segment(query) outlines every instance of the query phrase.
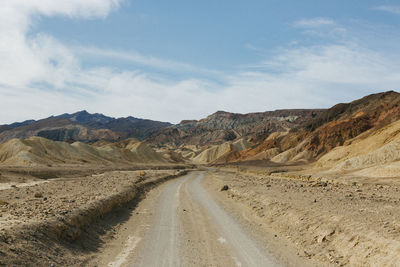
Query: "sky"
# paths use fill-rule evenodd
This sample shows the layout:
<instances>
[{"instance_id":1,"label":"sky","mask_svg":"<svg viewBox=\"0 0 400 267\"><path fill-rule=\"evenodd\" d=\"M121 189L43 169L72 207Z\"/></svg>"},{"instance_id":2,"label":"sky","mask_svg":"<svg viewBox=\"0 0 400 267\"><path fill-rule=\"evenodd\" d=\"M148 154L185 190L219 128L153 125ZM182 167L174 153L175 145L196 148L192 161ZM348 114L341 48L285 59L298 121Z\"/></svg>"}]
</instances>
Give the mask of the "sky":
<instances>
[{"instance_id":1,"label":"sky","mask_svg":"<svg viewBox=\"0 0 400 267\"><path fill-rule=\"evenodd\" d=\"M39 118L82 110L117 117L131 116L176 123L184 119L200 119L218 110L243 113L292 108L327 108L339 102L348 102L372 93L400 89L400 4L398 0L338 0L332 1L310 0L205 0L199 1L171 0L167 1L139 0L2 0L0 11L0 104L3 110L0 114L0 124Z\"/></svg>"}]
</instances>

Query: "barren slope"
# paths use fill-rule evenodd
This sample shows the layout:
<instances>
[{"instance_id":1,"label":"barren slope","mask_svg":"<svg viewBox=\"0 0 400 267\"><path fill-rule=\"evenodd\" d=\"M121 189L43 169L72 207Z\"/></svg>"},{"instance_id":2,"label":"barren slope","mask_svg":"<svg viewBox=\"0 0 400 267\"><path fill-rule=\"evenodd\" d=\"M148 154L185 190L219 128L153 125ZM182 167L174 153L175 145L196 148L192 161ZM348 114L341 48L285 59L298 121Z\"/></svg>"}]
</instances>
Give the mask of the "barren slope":
<instances>
[{"instance_id":1,"label":"barren slope","mask_svg":"<svg viewBox=\"0 0 400 267\"><path fill-rule=\"evenodd\" d=\"M347 141L364 133L371 134L385 126L400 119L400 94L392 91L388 92L370 95L358 100L345 104L339 104L323 112L319 113L316 117L305 122L300 126L285 133L273 134L262 142L257 146L237 154L237 158L232 158L231 161L243 161L262 158L263 159L270 159L275 162L283 163L288 162L312 162L324 155L336 147L341 146Z\"/></svg>"},{"instance_id":2,"label":"barren slope","mask_svg":"<svg viewBox=\"0 0 400 267\"><path fill-rule=\"evenodd\" d=\"M14 139L0 145L0 164L5 165L50 165L54 164L58 165L65 164L119 164L142 163L168 163L165 159L145 144L137 141L133 144L130 143L126 148L115 146L111 144L101 147L97 147L78 142L70 144L65 142L58 142L39 137L32 137L26 140Z\"/></svg>"},{"instance_id":3,"label":"barren slope","mask_svg":"<svg viewBox=\"0 0 400 267\"><path fill-rule=\"evenodd\" d=\"M199 121L183 121L179 124L160 130L149 137L147 141L153 144L172 144L177 146L182 145L210 145L221 144L227 141L231 141L245 137L250 137L257 138L260 136L264 136L276 131L285 131L299 125L321 113L323 110L316 109L314 110L279 110L260 113L239 114L219 111Z\"/></svg>"},{"instance_id":4,"label":"barren slope","mask_svg":"<svg viewBox=\"0 0 400 267\"><path fill-rule=\"evenodd\" d=\"M400 144L400 120L377 130L371 130L353 139L348 140L345 144L334 149L319 159L317 163L317 167L328 168L333 172L355 170L371 168L358 173L358 175L383 176L399 176Z\"/></svg>"}]
</instances>

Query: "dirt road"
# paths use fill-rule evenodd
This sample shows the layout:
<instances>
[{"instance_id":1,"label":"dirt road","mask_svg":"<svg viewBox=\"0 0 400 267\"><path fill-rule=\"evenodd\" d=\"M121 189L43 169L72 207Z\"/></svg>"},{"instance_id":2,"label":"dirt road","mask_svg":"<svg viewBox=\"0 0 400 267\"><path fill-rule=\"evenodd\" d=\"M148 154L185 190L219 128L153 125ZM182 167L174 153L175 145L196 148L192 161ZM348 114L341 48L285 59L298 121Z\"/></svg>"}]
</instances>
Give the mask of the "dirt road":
<instances>
[{"instance_id":1,"label":"dirt road","mask_svg":"<svg viewBox=\"0 0 400 267\"><path fill-rule=\"evenodd\" d=\"M209 194L203 187L201 182L205 174L201 172L194 172L186 176L167 183L159 188L158 192L154 192L138 208L137 218L124 226L126 230L119 234L112 245L114 251L109 253L105 252L103 260L97 263L101 265L107 262L107 266L278 266L277 262L270 256L260 244L245 231L241 224L226 212ZM124 237L125 239L123 248L119 245Z\"/></svg>"}]
</instances>

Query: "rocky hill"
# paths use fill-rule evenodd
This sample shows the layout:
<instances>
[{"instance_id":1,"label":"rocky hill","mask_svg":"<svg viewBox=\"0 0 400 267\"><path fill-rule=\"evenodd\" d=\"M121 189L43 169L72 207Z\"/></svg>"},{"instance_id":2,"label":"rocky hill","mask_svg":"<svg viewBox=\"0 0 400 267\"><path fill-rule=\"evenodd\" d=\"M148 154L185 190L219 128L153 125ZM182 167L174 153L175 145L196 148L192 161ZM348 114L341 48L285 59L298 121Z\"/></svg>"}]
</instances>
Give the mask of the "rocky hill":
<instances>
[{"instance_id":1,"label":"rocky hill","mask_svg":"<svg viewBox=\"0 0 400 267\"><path fill-rule=\"evenodd\" d=\"M338 104L320 113L310 120L306 121L297 127L288 132L278 132L271 135L258 145L231 156L227 161L240 161L266 159L280 163L302 161L308 162L317 160L324 155L336 147L346 145L348 141L365 133L362 138L367 138L367 136L400 119L400 94L396 92L391 91L382 93L370 95L358 100L348 103L342 104Z\"/></svg>"},{"instance_id":2,"label":"rocky hill","mask_svg":"<svg viewBox=\"0 0 400 267\"><path fill-rule=\"evenodd\" d=\"M280 110L257 113L241 114L219 111L211 115L204 119L197 121L183 121L179 124L164 128L149 136L147 142L154 144L171 144L175 146L184 145L215 145L230 141L236 140L244 137L251 138L255 140L266 136L277 131L288 131L317 116L325 110L319 109L313 109L309 110L303 109L295 109L291 110Z\"/></svg>"},{"instance_id":3,"label":"rocky hill","mask_svg":"<svg viewBox=\"0 0 400 267\"><path fill-rule=\"evenodd\" d=\"M98 140L104 140L117 141L133 137L141 140L147 137L153 133L163 128L171 125L170 123L148 120L140 119L132 117L122 118L114 118L105 116L101 114L91 114L86 111L82 111L72 114L63 114L58 116L54 116L37 121L33 120L7 125L0 126L0 144L14 138L26 139L32 136L40 136L55 141L66 141L71 142L75 141L88 142L94 142Z\"/></svg>"}]
</instances>

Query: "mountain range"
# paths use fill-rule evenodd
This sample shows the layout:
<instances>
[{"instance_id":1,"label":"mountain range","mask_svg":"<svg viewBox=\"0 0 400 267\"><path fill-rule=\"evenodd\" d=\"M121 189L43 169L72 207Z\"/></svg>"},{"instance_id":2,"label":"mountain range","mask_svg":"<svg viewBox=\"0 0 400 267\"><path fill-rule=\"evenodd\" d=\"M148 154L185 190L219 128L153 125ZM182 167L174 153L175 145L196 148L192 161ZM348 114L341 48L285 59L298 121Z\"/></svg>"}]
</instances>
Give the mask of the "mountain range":
<instances>
[{"instance_id":1,"label":"mountain range","mask_svg":"<svg viewBox=\"0 0 400 267\"><path fill-rule=\"evenodd\" d=\"M246 137L246 138L261 139L276 131L286 131L296 127L322 113L324 109L293 109L291 110L282 110L270 111L259 113L253 113L243 114L231 113L223 111L219 111L205 118L198 121L183 121L178 124L163 128L155 132L147 138L148 142L154 144L172 144L176 146L183 145L201 145L220 144L226 141L231 141Z\"/></svg>"},{"instance_id":2,"label":"mountain range","mask_svg":"<svg viewBox=\"0 0 400 267\"><path fill-rule=\"evenodd\" d=\"M55 141L65 141L72 142L77 141L89 143L100 140L117 141L123 140L129 138L135 138L142 140L160 129L172 125L169 123L136 118L132 117L120 118L112 118L99 113L91 114L84 110L71 114L64 114L43 119L37 121L33 120L28 120L23 122L0 126L0 142L4 142L14 138L25 139L34 136L40 136Z\"/></svg>"},{"instance_id":3,"label":"mountain range","mask_svg":"<svg viewBox=\"0 0 400 267\"><path fill-rule=\"evenodd\" d=\"M114 118L99 114L91 114L85 111L69 114L63 114L36 121L32 120L0 126L0 163L15 162L26 162L43 164L42 156L53 164L62 162L62 157L76 159L68 162L85 162L84 158L77 157L81 150L90 154L90 162L95 163L97 158L102 162L113 162L113 157L127 164L137 162L191 163L200 164L226 164L244 162L268 162L280 164L312 164L316 168L328 170L357 170L365 167L372 168L380 164L389 164L387 170L389 175L397 165L392 163L400 160L398 145L400 138L399 122L400 116L400 94L392 91L370 95L348 103L340 103L328 109L293 109L241 114L218 111L201 120L186 120L174 125L169 123L128 117L124 118ZM57 158L57 162L52 162L52 158L45 155L55 153L48 150L59 148L60 142L71 146L62 145L66 155ZM376 145L367 145L372 141ZM141 156L147 159L141 161Z\"/></svg>"}]
</instances>

